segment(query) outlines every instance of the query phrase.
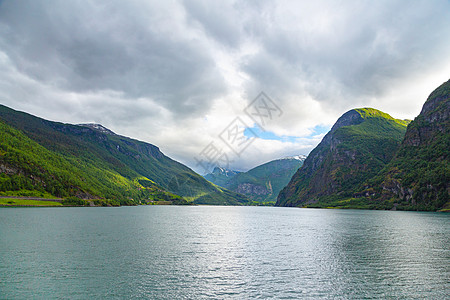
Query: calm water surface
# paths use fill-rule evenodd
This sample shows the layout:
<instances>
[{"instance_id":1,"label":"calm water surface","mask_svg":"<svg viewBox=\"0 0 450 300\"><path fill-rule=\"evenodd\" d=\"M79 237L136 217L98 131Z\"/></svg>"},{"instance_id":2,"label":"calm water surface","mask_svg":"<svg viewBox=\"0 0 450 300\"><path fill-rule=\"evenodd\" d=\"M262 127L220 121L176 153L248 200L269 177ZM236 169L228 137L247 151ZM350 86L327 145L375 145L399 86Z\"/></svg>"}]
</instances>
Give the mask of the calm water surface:
<instances>
[{"instance_id":1,"label":"calm water surface","mask_svg":"<svg viewBox=\"0 0 450 300\"><path fill-rule=\"evenodd\" d=\"M147 206L143 207L97 208L0 208L0 299L92 298L217 299L290 299L309 298L346 299L397 298L450 299L450 214L437 213L301 209L264 207L206 207Z\"/></svg>"}]
</instances>

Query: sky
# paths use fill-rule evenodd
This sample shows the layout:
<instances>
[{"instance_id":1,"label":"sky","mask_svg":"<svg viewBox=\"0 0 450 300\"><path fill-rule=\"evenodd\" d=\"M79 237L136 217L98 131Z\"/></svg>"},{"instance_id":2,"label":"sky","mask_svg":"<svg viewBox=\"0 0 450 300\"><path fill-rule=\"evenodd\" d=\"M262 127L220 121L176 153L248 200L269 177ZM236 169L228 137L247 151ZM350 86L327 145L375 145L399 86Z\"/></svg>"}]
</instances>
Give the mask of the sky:
<instances>
[{"instance_id":1,"label":"sky","mask_svg":"<svg viewBox=\"0 0 450 300\"><path fill-rule=\"evenodd\" d=\"M243 171L273 159L294 155L307 155L341 115L352 108L373 107L401 119L412 119L417 116L428 95L450 77L450 0L306 1L263 0L259 1L139 1L62 1L44 0L0 1L0 104L47 119L67 123L99 123L117 133L154 144L164 153L203 174L215 165Z\"/></svg>"}]
</instances>

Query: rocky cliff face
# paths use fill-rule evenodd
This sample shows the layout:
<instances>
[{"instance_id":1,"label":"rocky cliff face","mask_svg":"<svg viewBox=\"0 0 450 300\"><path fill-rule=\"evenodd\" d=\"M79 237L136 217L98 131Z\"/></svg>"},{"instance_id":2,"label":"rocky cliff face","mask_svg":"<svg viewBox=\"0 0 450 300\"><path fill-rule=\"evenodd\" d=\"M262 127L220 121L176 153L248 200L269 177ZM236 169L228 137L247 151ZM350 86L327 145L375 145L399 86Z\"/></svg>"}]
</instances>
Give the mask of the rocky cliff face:
<instances>
[{"instance_id":1,"label":"rocky cliff face","mask_svg":"<svg viewBox=\"0 0 450 300\"><path fill-rule=\"evenodd\" d=\"M364 191L373 190L371 198L380 201L387 201L405 206L412 209L429 210L434 210L449 206L450 174L450 79L431 93L418 116L408 127L404 140L396 156L382 173L371 181L369 187Z\"/></svg>"},{"instance_id":2,"label":"rocky cliff face","mask_svg":"<svg viewBox=\"0 0 450 300\"><path fill-rule=\"evenodd\" d=\"M439 134L448 134L449 128L448 126L450 118L449 82L447 82L430 95L423 107L419 115L407 130L403 144L405 146L425 146L430 145L433 141L435 136Z\"/></svg>"},{"instance_id":3,"label":"rocky cliff face","mask_svg":"<svg viewBox=\"0 0 450 300\"><path fill-rule=\"evenodd\" d=\"M277 206L298 206L321 201L332 195L350 195L356 187L360 185L368 178L378 173L392 158L400 143L406 129L406 121L394 119L386 114L374 109L367 108L352 110L342 115L316 148L310 154L305 161L303 167L298 170L289 183L280 193L277 200Z\"/></svg>"},{"instance_id":4,"label":"rocky cliff face","mask_svg":"<svg viewBox=\"0 0 450 300\"><path fill-rule=\"evenodd\" d=\"M259 185L250 183L240 183L235 190L235 192L246 195L260 196L267 195L272 193L272 189L270 185L269 184L269 189L264 186Z\"/></svg>"}]
</instances>

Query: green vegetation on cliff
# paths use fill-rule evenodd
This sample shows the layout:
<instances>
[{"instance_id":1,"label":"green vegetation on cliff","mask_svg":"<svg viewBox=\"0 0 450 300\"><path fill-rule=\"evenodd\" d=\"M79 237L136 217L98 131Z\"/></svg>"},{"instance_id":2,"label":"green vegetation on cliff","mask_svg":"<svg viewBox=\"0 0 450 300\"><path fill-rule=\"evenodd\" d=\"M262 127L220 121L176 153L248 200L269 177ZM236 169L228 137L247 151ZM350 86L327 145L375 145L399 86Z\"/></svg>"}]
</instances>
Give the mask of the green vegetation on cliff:
<instances>
[{"instance_id":1,"label":"green vegetation on cliff","mask_svg":"<svg viewBox=\"0 0 450 300\"><path fill-rule=\"evenodd\" d=\"M436 89L428 98L419 116L409 125L402 144L393 160L376 176L368 182L367 187L359 194L376 201L394 204L405 209L424 210L438 210L450 205L449 189L450 173L450 80Z\"/></svg>"}]
</instances>

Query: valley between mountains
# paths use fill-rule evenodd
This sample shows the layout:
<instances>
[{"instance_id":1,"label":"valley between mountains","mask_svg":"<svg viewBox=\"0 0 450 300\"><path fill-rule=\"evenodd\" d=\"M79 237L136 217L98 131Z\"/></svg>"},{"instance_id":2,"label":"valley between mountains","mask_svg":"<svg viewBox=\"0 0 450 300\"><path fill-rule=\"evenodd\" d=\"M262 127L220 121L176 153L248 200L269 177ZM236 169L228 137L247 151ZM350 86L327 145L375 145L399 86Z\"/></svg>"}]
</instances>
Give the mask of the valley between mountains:
<instances>
[{"instance_id":1,"label":"valley between mountains","mask_svg":"<svg viewBox=\"0 0 450 300\"><path fill-rule=\"evenodd\" d=\"M201 176L188 167L164 155L157 146L117 134L99 124L84 124L74 125L49 121L0 105L0 197L0 205L22 205L17 199L33 201L40 198L53 199L60 205L80 206L97 205L109 206L149 204L173 204L182 205L197 204L220 205L269 205L297 207L344 208L444 211L450 210L450 165L449 161L450 137L450 81L446 81L430 94L418 116L413 121L396 119L385 113L373 108L352 109L341 116L319 144L308 156L299 156L276 159L245 172L240 172L216 167L212 173Z\"/></svg>"}]
</instances>

